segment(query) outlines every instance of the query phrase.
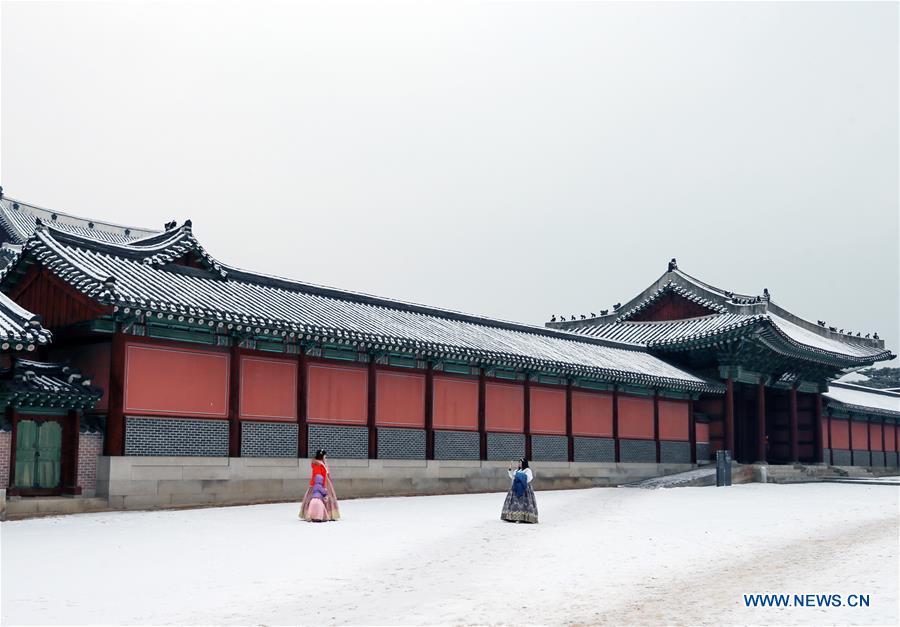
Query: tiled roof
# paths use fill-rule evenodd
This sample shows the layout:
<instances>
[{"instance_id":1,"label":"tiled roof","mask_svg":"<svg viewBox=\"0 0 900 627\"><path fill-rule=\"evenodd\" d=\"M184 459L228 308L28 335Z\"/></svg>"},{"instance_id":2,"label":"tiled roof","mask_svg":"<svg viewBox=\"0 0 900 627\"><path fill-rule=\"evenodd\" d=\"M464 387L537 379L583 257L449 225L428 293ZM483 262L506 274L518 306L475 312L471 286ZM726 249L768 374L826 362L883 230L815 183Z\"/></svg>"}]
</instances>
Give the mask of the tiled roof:
<instances>
[{"instance_id":1,"label":"tiled roof","mask_svg":"<svg viewBox=\"0 0 900 627\"><path fill-rule=\"evenodd\" d=\"M282 338L287 341L326 340L364 349L414 353L426 357L457 359L478 363L525 368L617 382L644 384L677 389L720 391L722 386L693 375L650 354L647 350L539 327L511 323L262 275L225 266L208 255L193 236L189 224L131 245L103 243L49 227L38 229L24 247L22 256L0 278L4 290L23 264L38 262L87 296L117 308L117 315L145 319L147 315L181 324L199 324L232 333ZM184 267L171 262L188 254L202 267Z\"/></svg>"},{"instance_id":2,"label":"tiled roof","mask_svg":"<svg viewBox=\"0 0 900 627\"><path fill-rule=\"evenodd\" d=\"M0 371L0 400L7 405L70 408L79 409L92 407L102 395L102 391L92 386L90 380L83 377L80 371L67 365L16 359L12 367Z\"/></svg>"},{"instance_id":3,"label":"tiled roof","mask_svg":"<svg viewBox=\"0 0 900 627\"><path fill-rule=\"evenodd\" d=\"M5 295L0 293L0 348L3 352L11 350L22 351L32 351L38 346L49 344L51 340L51 333L42 327L38 317L21 307Z\"/></svg>"},{"instance_id":4,"label":"tiled roof","mask_svg":"<svg viewBox=\"0 0 900 627\"><path fill-rule=\"evenodd\" d=\"M642 293L612 313L576 321L549 322L546 326L594 337L633 343L657 350L686 350L708 341L712 343L718 339L751 333L759 334L774 350L846 367L872 363L894 357L881 340L852 336L804 320L779 307L765 295L757 296L737 294L716 288L673 268ZM631 322L631 318L645 310L666 294L675 294L709 310L711 314L693 318L647 322Z\"/></svg>"},{"instance_id":5,"label":"tiled roof","mask_svg":"<svg viewBox=\"0 0 900 627\"><path fill-rule=\"evenodd\" d=\"M844 408L851 411L900 417L900 393L846 383L830 382L828 392L823 394L828 404Z\"/></svg>"},{"instance_id":6,"label":"tiled roof","mask_svg":"<svg viewBox=\"0 0 900 627\"><path fill-rule=\"evenodd\" d=\"M135 227L125 226L77 217L61 212L45 209L3 196L0 200L0 227L6 234L9 241L14 244L23 244L34 232L37 219L53 224L59 230L106 242L125 243L156 234L160 231Z\"/></svg>"}]
</instances>

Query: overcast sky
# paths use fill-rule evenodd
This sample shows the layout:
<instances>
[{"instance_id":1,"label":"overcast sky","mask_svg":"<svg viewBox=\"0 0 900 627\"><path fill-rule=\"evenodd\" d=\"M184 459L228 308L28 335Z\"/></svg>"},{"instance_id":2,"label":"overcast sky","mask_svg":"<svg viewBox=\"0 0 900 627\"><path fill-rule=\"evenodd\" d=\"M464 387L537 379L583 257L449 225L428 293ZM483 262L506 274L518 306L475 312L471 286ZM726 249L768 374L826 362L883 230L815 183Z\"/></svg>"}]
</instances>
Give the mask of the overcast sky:
<instances>
[{"instance_id":1,"label":"overcast sky","mask_svg":"<svg viewBox=\"0 0 900 627\"><path fill-rule=\"evenodd\" d=\"M116 222L154 227L190 217L211 254L232 265L353 290L530 323L542 323L554 313L581 314L624 302L657 278L673 255L683 270L722 288L758 294L767 286L776 302L802 316L852 330L878 331L897 353L898 335L898 5L894 3L709 4L491 3L279 3L257 2L2 3L2 183L6 194L41 206Z\"/></svg>"}]
</instances>

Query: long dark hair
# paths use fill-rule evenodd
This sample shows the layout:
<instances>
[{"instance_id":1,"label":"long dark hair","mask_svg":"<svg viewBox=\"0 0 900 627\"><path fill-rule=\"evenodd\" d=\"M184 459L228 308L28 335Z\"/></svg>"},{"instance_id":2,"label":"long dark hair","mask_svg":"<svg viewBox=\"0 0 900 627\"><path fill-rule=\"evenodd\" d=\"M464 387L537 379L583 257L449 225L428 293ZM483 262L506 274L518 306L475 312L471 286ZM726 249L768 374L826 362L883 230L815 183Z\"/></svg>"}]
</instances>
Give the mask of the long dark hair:
<instances>
[{"instance_id":1,"label":"long dark hair","mask_svg":"<svg viewBox=\"0 0 900 627\"><path fill-rule=\"evenodd\" d=\"M520 470L524 470L529 468L528 460L526 458L522 458L520 461Z\"/></svg>"},{"instance_id":2,"label":"long dark hair","mask_svg":"<svg viewBox=\"0 0 900 627\"><path fill-rule=\"evenodd\" d=\"M315 454L315 459L320 461L324 460L324 458L327 453L328 452L324 449L317 449L316 453Z\"/></svg>"}]
</instances>

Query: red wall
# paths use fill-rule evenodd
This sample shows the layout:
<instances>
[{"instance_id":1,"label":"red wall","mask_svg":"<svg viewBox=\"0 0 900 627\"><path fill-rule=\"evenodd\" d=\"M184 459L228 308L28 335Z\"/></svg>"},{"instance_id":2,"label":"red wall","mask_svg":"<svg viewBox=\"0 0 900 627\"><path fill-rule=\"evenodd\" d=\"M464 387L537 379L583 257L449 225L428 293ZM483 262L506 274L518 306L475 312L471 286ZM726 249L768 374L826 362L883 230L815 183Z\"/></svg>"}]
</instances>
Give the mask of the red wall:
<instances>
[{"instance_id":1,"label":"red wall","mask_svg":"<svg viewBox=\"0 0 900 627\"><path fill-rule=\"evenodd\" d=\"M229 355L225 353L192 349L174 348L127 343L125 359L125 390L124 413L135 415L166 415L202 418L226 418L228 411L229 367Z\"/></svg>"},{"instance_id":2,"label":"red wall","mask_svg":"<svg viewBox=\"0 0 900 627\"><path fill-rule=\"evenodd\" d=\"M696 441L698 443L710 443L709 423L695 423Z\"/></svg>"},{"instance_id":3,"label":"red wall","mask_svg":"<svg viewBox=\"0 0 900 627\"><path fill-rule=\"evenodd\" d=\"M868 450L868 432L867 423L855 421L851 421L852 437L853 450Z\"/></svg>"},{"instance_id":4,"label":"red wall","mask_svg":"<svg viewBox=\"0 0 900 627\"><path fill-rule=\"evenodd\" d=\"M298 362L290 360L246 356L241 356L240 369L240 418L254 420L295 421L297 417L297 384Z\"/></svg>"},{"instance_id":5,"label":"red wall","mask_svg":"<svg viewBox=\"0 0 900 627\"><path fill-rule=\"evenodd\" d=\"M520 433L524 431L524 386L520 384L487 383L485 387L485 422L487 431L502 432L515 432Z\"/></svg>"},{"instance_id":6,"label":"red wall","mask_svg":"<svg viewBox=\"0 0 900 627\"><path fill-rule=\"evenodd\" d=\"M885 451L896 451L896 446L895 433L896 427L894 424L887 424L884 426L885 432Z\"/></svg>"},{"instance_id":7,"label":"red wall","mask_svg":"<svg viewBox=\"0 0 900 627\"><path fill-rule=\"evenodd\" d=\"M477 381L447 377L433 376L433 425L435 429L462 430L478 431L478 403L479 385Z\"/></svg>"},{"instance_id":8,"label":"red wall","mask_svg":"<svg viewBox=\"0 0 900 627\"><path fill-rule=\"evenodd\" d=\"M367 369L360 367L310 364L308 370L307 422L353 424L366 424L368 401Z\"/></svg>"},{"instance_id":9,"label":"red wall","mask_svg":"<svg viewBox=\"0 0 900 627\"><path fill-rule=\"evenodd\" d=\"M874 423L870 423L871 437L871 451L883 451L882 442L882 423Z\"/></svg>"},{"instance_id":10,"label":"red wall","mask_svg":"<svg viewBox=\"0 0 900 627\"><path fill-rule=\"evenodd\" d=\"M659 440L689 441L690 437L689 430L689 405L687 401L680 401L661 399L658 401L659 421Z\"/></svg>"},{"instance_id":11,"label":"red wall","mask_svg":"<svg viewBox=\"0 0 900 627\"><path fill-rule=\"evenodd\" d=\"M79 369L86 378L90 378L93 386L102 389L104 393L92 411L103 412L108 409L110 368L110 342L106 342L67 347L60 349L51 350L49 354L52 361L62 361L69 360L75 367Z\"/></svg>"},{"instance_id":12,"label":"red wall","mask_svg":"<svg viewBox=\"0 0 900 627\"><path fill-rule=\"evenodd\" d=\"M566 390L562 388L549 388L532 386L530 390L530 427L532 433L566 435Z\"/></svg>"},{"instance_id":13,"label":"red wall","mask_svg":"<svg viewBox=\"0 0 900 627\"><path fill-rule=\"evenodd\" d=\"M654 411L652 398L618 395L618 433L620 438L633 439L654 439Z\"/></svg>"},{"instance_id":14,"label":"red wall","mask_svg":"<svg viewBox=\"0 0 900 627\"><path fill-rule=\"evenodd\" d=\"M572 410L573 434L583 436L612 437L613 396L609 394L582 392L572 391Z\"/></svg>"},{"instance_id":15,"label":"red wall","mask_svg":"<svg viewBox=\"0 0 900 627\"><path fill-rule=\"evenodd\" d=\"M849 449L849 434L848 421L846 420L831 418L831 447L834 449Z\"/></svg>"},{"instance_id":16,"label":"red wall","mask_svg":"<svg viewBox=\"0 0 900 627\"><path fill-rule=\"evenodd\" d=\"M377 387L376 398L376 424L380 426L390 426L420 428L424 428L425 390L425 378L424 374L377 371L376 376Z\"/></svg>"}]
</instances>

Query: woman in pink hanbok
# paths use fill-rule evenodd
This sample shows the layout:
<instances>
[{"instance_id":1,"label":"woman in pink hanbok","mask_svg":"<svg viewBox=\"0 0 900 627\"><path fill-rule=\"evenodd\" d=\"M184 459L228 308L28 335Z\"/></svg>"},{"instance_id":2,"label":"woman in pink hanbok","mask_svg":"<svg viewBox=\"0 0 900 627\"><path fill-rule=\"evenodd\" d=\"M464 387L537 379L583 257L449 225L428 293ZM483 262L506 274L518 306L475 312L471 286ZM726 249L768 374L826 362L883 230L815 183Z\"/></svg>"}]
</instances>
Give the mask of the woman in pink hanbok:
<instances>
[{"instance_id":1,"label":"woman in pink hanbok","mask_svg":"<svg viewBox=\"0 0 900 627\"><path fill-rule=\"evenodd\" d=\"M323 448L316 451L315 459L311 462L312 474L309 487L303 499L299 516L305 520L313 522L339 521L340 515L336 494L331 480L326 461L327 453Z\"/></svg>"}]
</instances>

